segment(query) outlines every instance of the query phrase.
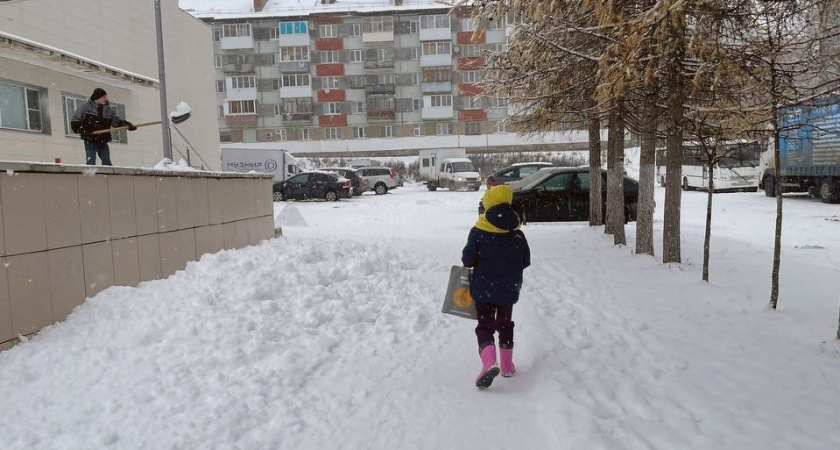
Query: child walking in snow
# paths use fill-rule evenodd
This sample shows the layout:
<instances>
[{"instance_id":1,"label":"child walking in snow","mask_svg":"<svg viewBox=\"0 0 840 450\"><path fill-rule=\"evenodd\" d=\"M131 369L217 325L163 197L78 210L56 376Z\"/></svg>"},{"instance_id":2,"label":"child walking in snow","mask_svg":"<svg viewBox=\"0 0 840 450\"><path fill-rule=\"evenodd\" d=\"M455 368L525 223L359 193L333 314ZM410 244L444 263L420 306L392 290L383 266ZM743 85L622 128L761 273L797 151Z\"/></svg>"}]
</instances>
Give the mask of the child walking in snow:
<instances>
[{"instance_id":1,"label":"child walking in snow","mask_svg":"<svg viewBox=\"0 0 840 450\"><path fill-rule=\"evenodd\" d=\"M478 324L475 329L482 366L482 370L476 380L476 386L481 389L489 387L496 376L511 377L516 370L512 361L514 329L512 318L513 305L518 301L524 269L530 265L530 250L524 234L519 228L521 224L518 214L511 207L513 195L510 185L497 185L488 190L481 200L485 210L471 230L462 253L462 264L473 269L470 285L470 294L475 302ZM499 334L499 360L501 367L497 363L495 332Z\"/></svg>"}]
</instances>

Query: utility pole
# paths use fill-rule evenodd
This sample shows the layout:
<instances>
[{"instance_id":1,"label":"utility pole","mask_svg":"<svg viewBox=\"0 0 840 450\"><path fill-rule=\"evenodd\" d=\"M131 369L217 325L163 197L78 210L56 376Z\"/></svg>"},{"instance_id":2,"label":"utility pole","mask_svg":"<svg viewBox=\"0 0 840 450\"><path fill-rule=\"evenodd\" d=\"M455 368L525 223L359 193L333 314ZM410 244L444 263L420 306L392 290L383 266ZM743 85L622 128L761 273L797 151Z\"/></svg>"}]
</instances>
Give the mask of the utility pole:
<instances>
[{"instance_id":1,"label":"utility pole","mask_svg":"<svg viewBox=\"0 0 840 450\"><path fill-rule=\"evenodd\" d=\"M168 113L166 89L164 56L163 35L160 0L154 0L155 12L155 19L159 80L160 105L163 143L163 152L164 158L172 159L171 137Z\"/></svg>"}]
</instances>

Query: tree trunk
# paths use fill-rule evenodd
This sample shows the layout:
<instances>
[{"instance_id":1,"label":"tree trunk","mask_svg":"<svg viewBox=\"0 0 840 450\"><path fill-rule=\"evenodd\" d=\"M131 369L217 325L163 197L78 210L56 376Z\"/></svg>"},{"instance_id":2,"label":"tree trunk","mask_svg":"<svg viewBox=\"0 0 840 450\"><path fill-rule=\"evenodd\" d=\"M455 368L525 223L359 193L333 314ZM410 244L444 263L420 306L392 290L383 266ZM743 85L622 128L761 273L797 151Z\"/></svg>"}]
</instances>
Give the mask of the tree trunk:
<instances>
[{"instance_id":1,"label":"tree trunk","mask_svg":"<svg viewBox=\"0 0 840 450\"><path fill-rule=\"evenodd\" d=\"M777 121L774 127L774 176L774 191L776 194L776 218L775 223L774 246L773 261L771 279L771 288L770 307L775 310L777 307L779 292L779 283L780 263L783 208L781 178L779 146L779 137L780 133ZM778 117L778 112L774 109L773 117Z\"/></svg>"},{"instance_id":2,"label":"tree trunk","mask_svg":"<svg viewBox=\"0 0 840 450\"><path fill-rule=\"evenodd\" d=\"M624 167L624 136L625 128L624 123L623 98L616 99L610 112L607 164L607 208L605 232L614 236L614 244L626 245L626 238L624 226L625 218L623 177Z\"/></svg>"},{"instance_id":3,"label":"tree trunk","mask_svg":"<svg viewBox=\"0 0 840 450\"><path fill-rule=\"evenodd\" d=\"M709 172L707 201L706 218L704 237L703 258L702 280L709 282L710 241L711 233L712 214L714 183L714 168L715 162L713 162L708 165Z\"/></svg>"},{"instance_id":4,"label":"tree trunk","mask_svg":"<svg viewBox=\"0 0 840 450\"><path fill-rule=\"evenodd\" d=\"M601 148L600 125L599 111L595 108L596 104L594 101L590 103L591 107L588 119L589 161L590 184L589 205L589 226L596 226L604 225L604 212L602 206L603 191L602 187L601 166Z\"/></svg>"},{"instance_id":5,"label":"tree trunk","mask_svg":"<svg viewBox=\"0 0 840 450\"><path fill-rule=\"evenodd\" d=\"M685 50L685 30L679 27L674 27L671 31L671 57L668 66L668 83L667 90L669 94L667 105L667 144L666 189L664 211L663 236L663 263L681 263L680 240L681 172L683 129L684 79L682 68Z\"/></svg>"},{"instance_id":6,"label":"tree trunk","mask_svg":"<svg viewBox=\"0 0 840 450\"><path fill-rule=\"evenodd\" d=\"M639 190L637 206L636 227L636 253L654 256L653 227L655 171L655 156L657 121L656 100L655 95L650 93L645 100L644 119L645 121L641 136L639 186Z\"/></svg>"}]
</instances>

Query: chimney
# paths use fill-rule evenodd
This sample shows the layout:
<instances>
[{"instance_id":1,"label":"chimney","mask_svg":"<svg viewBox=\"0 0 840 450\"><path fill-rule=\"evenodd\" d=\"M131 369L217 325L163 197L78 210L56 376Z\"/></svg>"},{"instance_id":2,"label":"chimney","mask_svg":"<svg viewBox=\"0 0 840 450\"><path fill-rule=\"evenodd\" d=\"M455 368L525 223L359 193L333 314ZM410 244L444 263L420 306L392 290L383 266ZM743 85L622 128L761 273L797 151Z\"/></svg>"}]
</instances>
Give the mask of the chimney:
<instances>
[{"instance_id":1,"label":"chimney","mask_svg":"<svg viewBox=\"0 0 840 450\"><path fill-rule=\"evenodd\" d=\"M397 6L401 6L403 4L403 0L394 0L394 5Z\"/></svg>"},{"instance_id":2,"label":"chimney","mask_svg":"<svg viewBox=\"0 0 840 450\"><path fill-rule=\"evenodd\" d=\"M268 0L255 0L253 1L254 7L254 11L257 12L261 12L265 6Z\"/></svg>"}]
</instances>

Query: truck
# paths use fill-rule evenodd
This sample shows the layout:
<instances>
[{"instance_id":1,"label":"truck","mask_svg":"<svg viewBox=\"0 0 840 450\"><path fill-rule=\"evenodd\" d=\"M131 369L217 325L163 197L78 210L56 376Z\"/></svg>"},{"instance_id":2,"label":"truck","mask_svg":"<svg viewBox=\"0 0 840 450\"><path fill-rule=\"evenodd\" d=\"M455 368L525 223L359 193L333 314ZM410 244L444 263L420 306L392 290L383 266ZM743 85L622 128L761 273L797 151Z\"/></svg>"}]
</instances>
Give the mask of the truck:
<instances>
[{"instance_id":1,"label":"truck","mask_svg":"<svg viewBox=\"0 0 840 450\"><path fill-rule=\"evenodd\" d=\"M466 156L466 150L462 148L445 148L443 149L424 149L419 151L419 175L420 179L429 191L436 191L439 187L451 190L468 189L476 192L481 186L481 178L471 162Z\"/></svg>"},{"instance_id":2,"label":"truck","mask_svg":"<svg viewBox=\"0 0 840 450\"><path fill-rule=\"evenodd\" d=\"M761 154L759 175L760 185L768 198L776 195L776 181L778 177L781 194L791 192L806 192L826 203L840 203L840 97L816 105L788 108L782 111L779 121L781 131L779 141L780 173L776 175L774 145L771 139L767 150Z\"/></svg>"},{"instance_id":3,"label":"truck","mask_svg":"<svg viewBox=\"0 0 840 450\"><path fill-rule=\"evenodd\" d=\"M285 150L277 149L228 148L222 147L221 152L221 170L226 171L267 173L272 175L275 182L284 181L294 175L301 172L301 168L292 154Z\"/></svg>"}]
</instances>

